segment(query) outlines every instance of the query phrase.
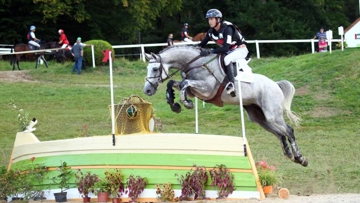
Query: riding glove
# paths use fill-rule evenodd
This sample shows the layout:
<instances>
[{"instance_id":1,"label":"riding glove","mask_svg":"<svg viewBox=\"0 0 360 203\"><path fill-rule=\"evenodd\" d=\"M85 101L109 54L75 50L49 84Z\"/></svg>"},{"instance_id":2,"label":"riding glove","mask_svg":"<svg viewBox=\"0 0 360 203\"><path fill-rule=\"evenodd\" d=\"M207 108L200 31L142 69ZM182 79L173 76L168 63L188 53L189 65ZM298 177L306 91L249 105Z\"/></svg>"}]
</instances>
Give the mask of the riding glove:
<instances>
[{"instance_id":1,"label":"riding glove","mask_svg":"<svg viewBox=\"0 0 360 203\"><path fill-rule=\"evenodd\" d=\"M213 50L211 49L205 49L201 50L200 56L201 55L202 56L206 56L210 54L211 53L213 53Z\"/></svg>"}]
</instances>

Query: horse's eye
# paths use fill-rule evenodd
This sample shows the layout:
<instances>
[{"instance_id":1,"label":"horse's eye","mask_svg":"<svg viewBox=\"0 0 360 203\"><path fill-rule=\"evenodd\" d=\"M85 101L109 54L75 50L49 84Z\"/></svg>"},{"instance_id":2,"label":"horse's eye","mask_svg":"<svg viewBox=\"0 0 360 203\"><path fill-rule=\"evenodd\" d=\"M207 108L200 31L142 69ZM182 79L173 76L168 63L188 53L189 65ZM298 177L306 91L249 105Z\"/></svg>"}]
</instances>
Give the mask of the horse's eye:
<instances>
[{"instance_id":1,"label":"horse's eye","mask_svg":"<svg viewBox=\"0 0 360 203\"><path fill-rule=\"evenodd\" d=\"M153 71L156 72L160 69L158 68L153 68Z\"/></svg>"}]
</instances>

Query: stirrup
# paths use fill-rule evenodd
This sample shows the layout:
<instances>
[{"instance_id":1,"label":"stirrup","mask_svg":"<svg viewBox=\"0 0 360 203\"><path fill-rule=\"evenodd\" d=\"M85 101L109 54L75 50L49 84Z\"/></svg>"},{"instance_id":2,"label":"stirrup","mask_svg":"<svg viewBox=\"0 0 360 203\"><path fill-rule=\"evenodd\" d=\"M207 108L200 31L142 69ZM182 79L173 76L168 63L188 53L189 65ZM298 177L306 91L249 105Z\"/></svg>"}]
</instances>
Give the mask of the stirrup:
<instances>
[{"instance_id":1,"label":"stirrup","mask_svg":"<svg viewBox=\"0 0 360 203\"><path fill-rule=\"evenodd\" d=\"M229 82L226 86L225 88L227 93L228 94L229 94L233 97L237 96L235 94L235 90L234 83L233 82Z\"/></svg>"}]
</instances>

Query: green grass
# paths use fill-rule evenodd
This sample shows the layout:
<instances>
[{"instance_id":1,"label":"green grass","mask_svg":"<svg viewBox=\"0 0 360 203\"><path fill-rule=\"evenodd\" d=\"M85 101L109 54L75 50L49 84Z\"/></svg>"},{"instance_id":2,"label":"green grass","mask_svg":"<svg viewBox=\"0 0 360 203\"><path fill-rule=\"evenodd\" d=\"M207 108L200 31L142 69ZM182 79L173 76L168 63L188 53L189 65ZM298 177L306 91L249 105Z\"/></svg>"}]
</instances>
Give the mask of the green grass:
<instances>
[{"instance_id":1,"label":"green grass","mask_svg":"<svg viewBox=\"0 0 360 203\"><path fill-rule=\"evenodd\" d=\"M360 193L360 185L358 178L360 174L360 164L357 160L359 153L358 140L360 132L358 125L360 121L360 75L359 49L348 49L344 51L336 51L325 53L309 54L287 58L273 58L253 59L250 64L254 72L263 74L276 81L286 79L292 82L296 88L297 92L293 101L292 109L302 117L303 121L299 127L294 128L298 144L303 155L309 159L309 166L305 168L292 162L283 156L280 144L276 137L246 119L246 133L255 161L264 160L277 166L278 171L282 178L281 186L289 189L291 193L305 195L315 193ZM111 134L110 114L108 107L110 103L109 70L107 66L86 69L82 75L71 74L72 62L63 65L50 62L50 66L47 70L43 64L35 71L33 62L22 62L23 73L33 82L8 82L0 77L0 99L1 103L0 124L0 163L4 165L8 164L16 133L20 128L16 118L17 114L9 104L12 98L17 105L29 113L29 118L35 117L39 120L34 133L41 141L78 137L83 135L82 126L87 123L90 135L106 135ZM114 99L117 103L133 94L138 95L153 103L158 121L156 131L168 133L172 132L195 133L195 111L183 109L180 114L176 114L171 111L165 100L165 84L160 87L157 94L151 97L144 95L142 91L146 74L146 64L140 61L132 62L122 59L117 59L114 63ZM226 106L222 108L209 104L202 108L202 102L199 102L199 133L241 136L241 126L238 106ZM0 61L0 71L11 70L8 62ZM178 91L175 98L178 100Z\"/></svg>"}]
</instances>

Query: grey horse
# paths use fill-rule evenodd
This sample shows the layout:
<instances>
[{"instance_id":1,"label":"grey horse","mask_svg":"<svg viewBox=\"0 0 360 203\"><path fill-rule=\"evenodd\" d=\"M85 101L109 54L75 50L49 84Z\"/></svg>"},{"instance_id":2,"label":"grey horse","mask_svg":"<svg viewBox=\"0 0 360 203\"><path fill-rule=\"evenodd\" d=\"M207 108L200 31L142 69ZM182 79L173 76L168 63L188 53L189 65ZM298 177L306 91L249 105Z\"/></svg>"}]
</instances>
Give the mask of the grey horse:
<instances>
[{"instance_id":1,"label":"grey horse","mask_svg":"<svg viewBox=\"0 0 360 203\"><path fill-rule=\"evenodd\" d=\"M180 104L174 104L174 93L172 86L180 91L180 101L186 108L193 109L193 103L187 97L196 97L202 100L222 107L224 104L239 105L238 90L235 97L228 95L224 89L225 85L228 80L223 70L218 56L214 54L204 57L200 57L200 48L191 46L172 46L163 50L158 54L146 54L146 57L149 61L147 68L147 75L143 91L146 95L151 96L155 94L159 85L180 71L183 76L183 81L168 80L167 101L170 105L173 111L180 112ZM304 166L308 165L307 159L303 157L296 143L293 128L286 124L282 114L285 112L290 121L296 125L300 123L300 118L291 111L291 105L295 90L294 86L288 81L284 80L276 82L261 74L253 74L253 82L241 82L242 102L250 120L256 123L279 138L284 154L291 160ZM170 69L175 69L171 74ZM238 84L234 86L238 89Z\"/></svg>"}]
</instances>

